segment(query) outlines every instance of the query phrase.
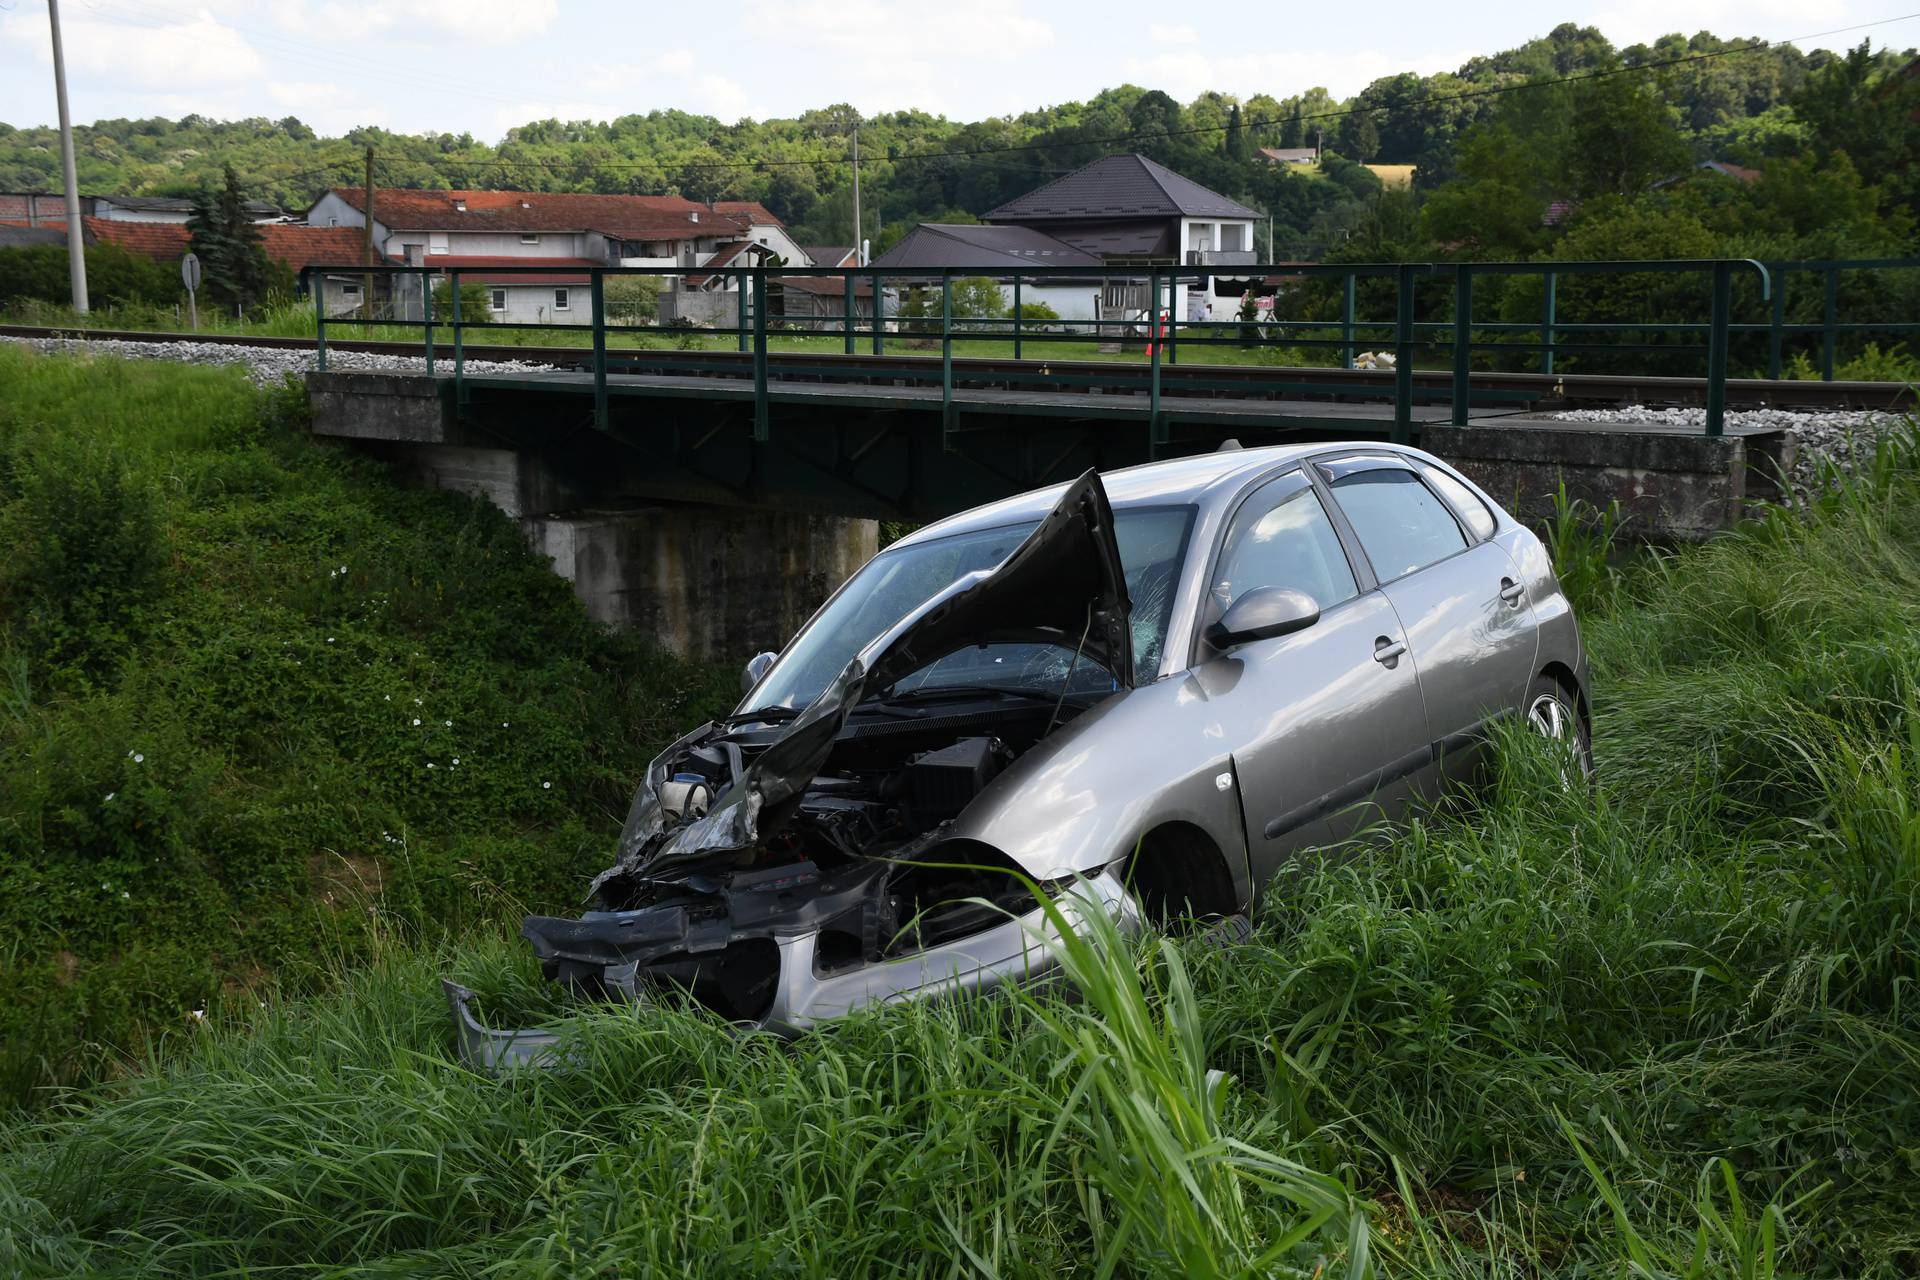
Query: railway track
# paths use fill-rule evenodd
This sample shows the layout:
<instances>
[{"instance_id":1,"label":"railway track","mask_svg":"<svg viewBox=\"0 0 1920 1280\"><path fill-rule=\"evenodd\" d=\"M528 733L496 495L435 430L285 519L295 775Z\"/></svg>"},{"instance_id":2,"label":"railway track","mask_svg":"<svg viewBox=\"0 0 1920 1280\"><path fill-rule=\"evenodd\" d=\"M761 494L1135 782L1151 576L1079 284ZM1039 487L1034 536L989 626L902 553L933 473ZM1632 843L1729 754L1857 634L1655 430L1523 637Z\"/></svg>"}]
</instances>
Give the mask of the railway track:
<instances>
[{"instance_id":1,"label":"railway track","mask_svg":"<svg viewBox=\"0 0 1920 1280\"><path fill-rule=\"evenodd\" d=\"M1688 406L1705 403L1706 379L1648 375L1475 372L1475 388L1515 401L1555 407ZM1162 364L1162 395L1391 395L1395 374L1387 370L1204 364ZM1915 404L1914 388L1900 383L1729 379L1726 384L1727 407L1814 410L1909 409ZM942 360L929 355L769 352L772 375L783 380L939 382ZM1123 370L1137 379L1140 365L1121 361L954 357L954 379L973 385L1028 384L1040 378L1094 386ZM300 338L0 325L0 337L102 340L149 344L179 343L313 352L315 340ZM690 373L732 378L752 376L749 352L612 348L608 360L623 371ZM468 343L463 348L467 359L584 368L593 359L590 348ZM327 350L379 356L423 357L426 349L419 341L331 340ZM1447 399L1452 381L1449 370L1415 370L1415 393L1425 399ZM442 342L435 353L451 367L451 346Z\"/></svg>"}]
</instances>

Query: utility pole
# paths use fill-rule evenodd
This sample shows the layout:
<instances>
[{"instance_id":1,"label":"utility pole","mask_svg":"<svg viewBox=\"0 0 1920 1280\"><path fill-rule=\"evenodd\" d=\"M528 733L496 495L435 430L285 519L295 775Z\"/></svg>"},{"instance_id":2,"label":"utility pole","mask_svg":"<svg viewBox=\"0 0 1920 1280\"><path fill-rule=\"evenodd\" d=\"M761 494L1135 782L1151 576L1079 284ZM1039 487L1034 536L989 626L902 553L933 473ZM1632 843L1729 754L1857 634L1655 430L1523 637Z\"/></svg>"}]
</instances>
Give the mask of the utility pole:
<instances>
[{"instance_id":1,"label":"utility pole","mask_svg":"<svg viewBox=\"0 0 1920 1280\"><path fill-rule=\"evenodd\" d=\"M853 248L857 265L866 266L863 250L859 171L858 124L857 118L852 129L852 170L853 226Z\"/></svg>"},{"instance_id":2,"label":"utility pole","mask_svg":"<svg viewBox=\"0 0 1920 1280\"><path fill-rule=\"evenodd\" d=\"M363 194L364 212L363 242L366 262L369 267L375 264L374 234L373 229L375 211L374 180L375 151L370 143L365 149L364 161L365 165ZM370 321L374 318L373 305L373 277L370 272L363 277L363 319Z\"/></svg>"},{"instance_id":3,"label":"utility pole","mask_svg":"<svg viewBox=\"0 0 1920 1280\"><path fill-rule=\"evenodd\" d=\"M52 39L52 55L63 168L72 306L76 314L88 314L89 306L82 221L78 191L76 164L65 75L63 49L57 0L48 0Z\"/></svg>"}]
</instances>

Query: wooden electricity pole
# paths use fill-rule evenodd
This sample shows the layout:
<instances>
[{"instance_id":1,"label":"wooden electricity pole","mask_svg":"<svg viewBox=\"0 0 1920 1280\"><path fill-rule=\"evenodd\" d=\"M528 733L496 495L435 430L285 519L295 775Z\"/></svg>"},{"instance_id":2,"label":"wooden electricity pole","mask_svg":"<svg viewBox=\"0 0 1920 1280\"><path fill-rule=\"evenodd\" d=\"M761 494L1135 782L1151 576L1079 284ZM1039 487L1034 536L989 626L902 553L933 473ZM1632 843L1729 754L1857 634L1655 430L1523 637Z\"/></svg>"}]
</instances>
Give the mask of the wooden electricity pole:
<instances>
[{"instance_id":1,"label":"wooden electricity pole","mask_svg":"<svg viewBox=\"0 0 1920 1280\"><path fill-rule=\"evenodd\" d=\"M364 236L363 241L366 264L370 267L376 264L373 227L375 211L374 180L375 153L372 144L365 147L363 200L364 204ZM363 278L363 319L370 321L374 319L373 304L373 277L370 272Z\"/></svg>"},{"instance_id":2,"label":"wooden electricity pole","mask_svg":"<svg viewBox=\"0 0 1920 1280\"><path fill-rule=\"evenodd\" d=\"M859 173L858 120L852 127L852 186L853 248L857 265L862 266L866 265L863 251Z\"/></svg>"}]
</instances>

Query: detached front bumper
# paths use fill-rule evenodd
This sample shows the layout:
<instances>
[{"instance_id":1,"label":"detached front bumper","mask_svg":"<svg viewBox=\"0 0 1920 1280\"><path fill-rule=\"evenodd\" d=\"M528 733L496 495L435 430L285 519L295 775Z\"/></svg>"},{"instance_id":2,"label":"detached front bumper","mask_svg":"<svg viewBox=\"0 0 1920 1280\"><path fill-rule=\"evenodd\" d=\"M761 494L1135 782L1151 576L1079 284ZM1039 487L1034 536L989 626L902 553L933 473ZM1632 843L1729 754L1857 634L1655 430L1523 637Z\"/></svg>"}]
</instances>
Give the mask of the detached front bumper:
<instances>
[{"instance_id":1,"label":"detached front bumper","mask_svg":"<svg viewBox=\"0 0 1920 1280\"><path fill-rule=\"evenodd\" d=\"M868 1005L985 992L1007 982L1028 982L1049 976L1057 967L1057 931L1040 907L972 935L894 959L822 973L817 963L821 931L756 935L769 940L777 957L770 1004L759 1018L738 1023L792 1036ZM486 1027L472 1012L473 992L449 979L442 984L450 1004L461 1060L489 1072L525 1065L558 1065L565 1026L502 1030ZM1085 899L1107 912L1128 934L1143 924L1136 904L1112 869L1078 882L1058 899L1070 923L1076 913L1075 899ZM636 984L635 964L613 963L596 976L601 987L616 998L644 1006L652 1001L645 984ZM728 946L756 940L734 935Z\"/></svg>"}]
</instances>

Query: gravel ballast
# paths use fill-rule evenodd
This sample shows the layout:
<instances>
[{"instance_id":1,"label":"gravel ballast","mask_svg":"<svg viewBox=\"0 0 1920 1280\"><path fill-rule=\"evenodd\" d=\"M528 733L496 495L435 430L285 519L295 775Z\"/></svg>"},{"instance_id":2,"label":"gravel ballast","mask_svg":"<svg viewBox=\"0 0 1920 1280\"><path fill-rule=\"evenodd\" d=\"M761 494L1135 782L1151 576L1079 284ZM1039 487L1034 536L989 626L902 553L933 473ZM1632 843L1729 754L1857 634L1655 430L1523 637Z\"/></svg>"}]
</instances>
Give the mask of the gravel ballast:
<instances>
[{"instance_id":1,"label":"gravel ballast","mask_svg":"<svg viewBox=\"0 0 1920 1280\"><path fill-rule=\"evenodd\" d=\"M1871 457L1879 439L1904 420L1900 415L1877 411L1825 411L1807 412L1779 409L1727 410L1725 420L1726 426L1786 432L1796 440L1796 455L1788 481L1797 496L1805 497L1816 485L1823 460L1850 472L1857 462ZM1560 421L1595 424L1657 424L1695 431L1705 431L1704 408L1655 408L1643 406L1627 406L1615 409L1590 409L1563 411L1553 416Z\"/></svg>"},{"instance_id":2,"label":"gravel ballast","mask_svg":"<svg viewBox=\"0 0 1920 1280\"><path fill-rule=\"evenodd\" d=\"M47 354L85 354L131 359L163 360L216 366L243 365L256 385L276 384L288 375L301 375L317 368L317 354L304 350L190 342L153 343L105 339L100 340L7 337L3 340ZM424 357L386 355L331 349L327 353L328 370L344 372L427 372ZM476 374L524 372L528 370L547 370L553 367L532 362L483 361L469 358L464 361L464 371ZM436 362L442 372L452 373L451 352Z\"/></svg>"}]
</instances>

